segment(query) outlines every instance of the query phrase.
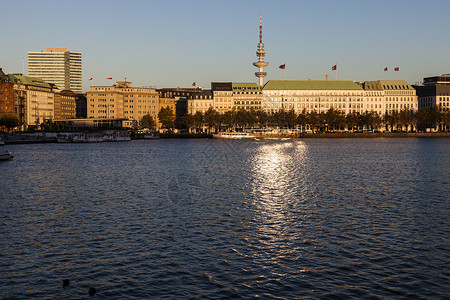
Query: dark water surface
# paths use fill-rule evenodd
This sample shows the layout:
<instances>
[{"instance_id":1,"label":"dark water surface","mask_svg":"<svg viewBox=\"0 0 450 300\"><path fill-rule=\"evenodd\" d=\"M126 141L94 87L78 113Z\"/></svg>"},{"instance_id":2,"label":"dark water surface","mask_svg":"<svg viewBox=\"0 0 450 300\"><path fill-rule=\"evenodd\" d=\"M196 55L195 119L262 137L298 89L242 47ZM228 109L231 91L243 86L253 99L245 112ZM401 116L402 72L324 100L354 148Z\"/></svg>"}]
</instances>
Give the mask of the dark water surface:
<instances>
[{"instance_id":1,"label":"dark water surface","mask_svg":"<svg viewBox=\"0 0 450 300\"><path fill-rule=\"evenodd\" d=\"M90 286L98 289L95 297L111 299L136 298L159 298L172 299L199 298L222 299L259 297L263 299L326 298L338 299L359 298L450 298L450 139L429 139L406 138L392 139L234 140L172 140L134 141L126 143L13 145L7 147L15 156L14 160L0 163L0 298L12 299L33 298L72 299L87 298ZM70 286L62 287L62 279L70 279Z\"/></svg>"}]
</instances>

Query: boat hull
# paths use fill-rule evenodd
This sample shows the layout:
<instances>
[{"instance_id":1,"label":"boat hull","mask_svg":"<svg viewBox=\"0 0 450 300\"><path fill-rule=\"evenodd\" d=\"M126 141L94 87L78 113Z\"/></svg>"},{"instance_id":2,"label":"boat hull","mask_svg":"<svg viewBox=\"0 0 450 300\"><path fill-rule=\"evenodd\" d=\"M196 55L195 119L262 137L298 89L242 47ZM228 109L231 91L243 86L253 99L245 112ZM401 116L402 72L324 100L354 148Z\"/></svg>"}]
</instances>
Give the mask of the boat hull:
<instances>
[{"instance_id":1,"label":"boat hull","mask_svg":"<svg viewBox=\"0 0 450 300\"><path fill-rule=\"evenodd\" d=\"M251 138L255 138L255 136L249 133L231 132L220 132L216 134L213 134L213 138L230 139L238 139Z\"/></svg>"},{"instance_id":2,"label":"boat hull","mask_svg":"<svg viewBox=\"0 0 450 300\"><path fill-rule=\"evenodd\" d=\"M6 153L1 153L0 156L0 161L4 161L9 160L13 158L13 156L11 152L4 152Z\"/></svg>"}]
</instances>

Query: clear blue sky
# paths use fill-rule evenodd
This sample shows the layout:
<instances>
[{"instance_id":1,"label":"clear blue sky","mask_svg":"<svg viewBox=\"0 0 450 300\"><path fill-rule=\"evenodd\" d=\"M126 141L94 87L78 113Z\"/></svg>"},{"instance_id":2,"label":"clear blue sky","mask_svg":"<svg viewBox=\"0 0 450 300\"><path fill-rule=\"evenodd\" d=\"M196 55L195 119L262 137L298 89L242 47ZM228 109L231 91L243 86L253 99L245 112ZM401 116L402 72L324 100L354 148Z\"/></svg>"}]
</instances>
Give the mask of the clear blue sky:
<instances>
[{"instance_id":1,"label":"clear blue sky","mask_svg":"<svg viewBox=\"0 0 450 300\"><path fill-rule=\"evenodd\" d=\"M404 79L411 83L421 81L423 77L450 73L450 0L422 0L356 1L345 0L301 1L211 0L111 1L70 1L26 1L2 1L0 8L0 24L2 31L0 42L0 67L7 73L22 73L22 58L27 62L27 52L44 50L48 47L66 47L70 50L83 52L83 90L87 89L90 83L87 79L94 77L94 85L111 84L106 78L112 76L114 82L125 78L135 86L174 87L190 87L194 81L199 86L210 87L210 81L258 82L254 74L257 69L252 64L257 59L255 54L259 31L259 13L263 19L263 41L265 45L268 76L264 80L284 79L284 72L277 67L286 62L287 79L324 79L327 73L332 80L335 76L330 67L338 64L338 79L359 81L385 79ZM400 72L394 74L393 67L400 67ZM388 74L382 70L387 66L390 70Z\"/></svg>"}]
</instances>

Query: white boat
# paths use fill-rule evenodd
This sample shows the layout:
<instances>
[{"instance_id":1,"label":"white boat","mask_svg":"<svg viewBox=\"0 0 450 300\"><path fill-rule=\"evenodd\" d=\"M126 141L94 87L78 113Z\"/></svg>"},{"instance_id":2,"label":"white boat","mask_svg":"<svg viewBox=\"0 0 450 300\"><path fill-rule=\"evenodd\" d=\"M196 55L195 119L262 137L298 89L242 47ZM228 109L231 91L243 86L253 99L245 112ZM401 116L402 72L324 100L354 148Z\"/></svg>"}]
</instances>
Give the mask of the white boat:
<instances>
[{"instance_id":1,"label":"white boat","mask_svg":"<svg viewBox=\"0 0 450 300\"><path fill-rule=\"evenodd\" d=\"M104 134L102 138L104 142L118 142L127 141L131 141L131 139L129 135L128 134L116 133L106 133L108 134Z\"/></svg>"},{"instance_id":2,"label":"white boat","mask_svg":"<svg viewBox=\"0 0 450 300\"><path fill-rule=\"evenodd\" d=\"M90 143L95 142L102 142L104 141L102 135L93 133L94 134L87 134L86 137L86 142Z\"/></svg>"},{"instance_id":3,"label":"white boat","mask_svg":"<svg viewBox=\"0 0 450 300\"><path fill-rule=\"evenodd\" d=\"M56 135L56 139L58 143L68 143L73 142L73 134L71 133L60 133Z\"/></svg>"},{"instance_id":4,"label":"white boat","mask_svg":"<svg viewBox=\"0 0 450 300\"><path fill-rule=\"evenodd\" d=\"M115 140L114 134L110 133L106 133L108 134L104 134L102 138L104 142L114 142Z\"/></svg>"},{"instance_id":5,"label":"white boat","mask_svg":"<svg viewBox=\"0 0 450 300\"><path fill-rule=\"evenodd\" d=\"M13 156L11 152L9 152L6 150L3 151L4 143L0 138L0 161L10 160Z\"/></svg>"},{"instance_id":6,"label":"white boat","mask_svg":"<svg viewBox=\"0 0 450 300\"><path fill-rule=\"evenodd\" d=\"M131 141L131 138L129 134L123 133L118 133L114 135L114 141L122 142L125 141Z\"/></svg>"},{"instance_id":7,"label":"white boat","mask_svg":"<svg viewBox=\"0 0 450 300\"><path fill-rule=\"evenodd\" d=\"M72 141L76 143L85 143L86 141L86 135L83 133L76 133L73 137Z\"/></svg>"},{"instance_id":8,"label":"white boat","mask_svg":"<svg viewBox=\"0 0 450 300\"><path fill-rule=\"evenodd\" d=\"M220 132L216 134L213 134L213 138L232 139L252 138L255 138L255 136L250 133L240 132Z\"/></svg>"}]
</instances>

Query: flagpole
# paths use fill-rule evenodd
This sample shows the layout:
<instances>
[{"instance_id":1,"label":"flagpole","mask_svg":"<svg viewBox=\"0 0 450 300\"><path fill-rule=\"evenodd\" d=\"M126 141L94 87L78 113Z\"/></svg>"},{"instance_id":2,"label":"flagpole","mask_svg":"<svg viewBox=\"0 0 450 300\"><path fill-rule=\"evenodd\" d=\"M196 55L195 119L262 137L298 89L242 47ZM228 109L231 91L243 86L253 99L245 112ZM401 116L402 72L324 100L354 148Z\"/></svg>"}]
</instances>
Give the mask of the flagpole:
<instances>
[{"instance_id":1,"label":"flagpole","mask_svg":"<svg viewBox=\"0 0 450 300\"><path fill-rule=\"evenodd\" d=\"M338 80L338 75L337 66L337 62L336 65L336 71L335 69L336 73L336 80Z\"/></svg>"},{"instance_id":2,"label":"flagpole","mask_svg":"<svg viewBox=\"0 0 450 300\"><path fill-rule=\"evenodd\" d=\"M285 78L284 78L286 81L286 68L284 68Z\"/></svg>"}]
</instances>

